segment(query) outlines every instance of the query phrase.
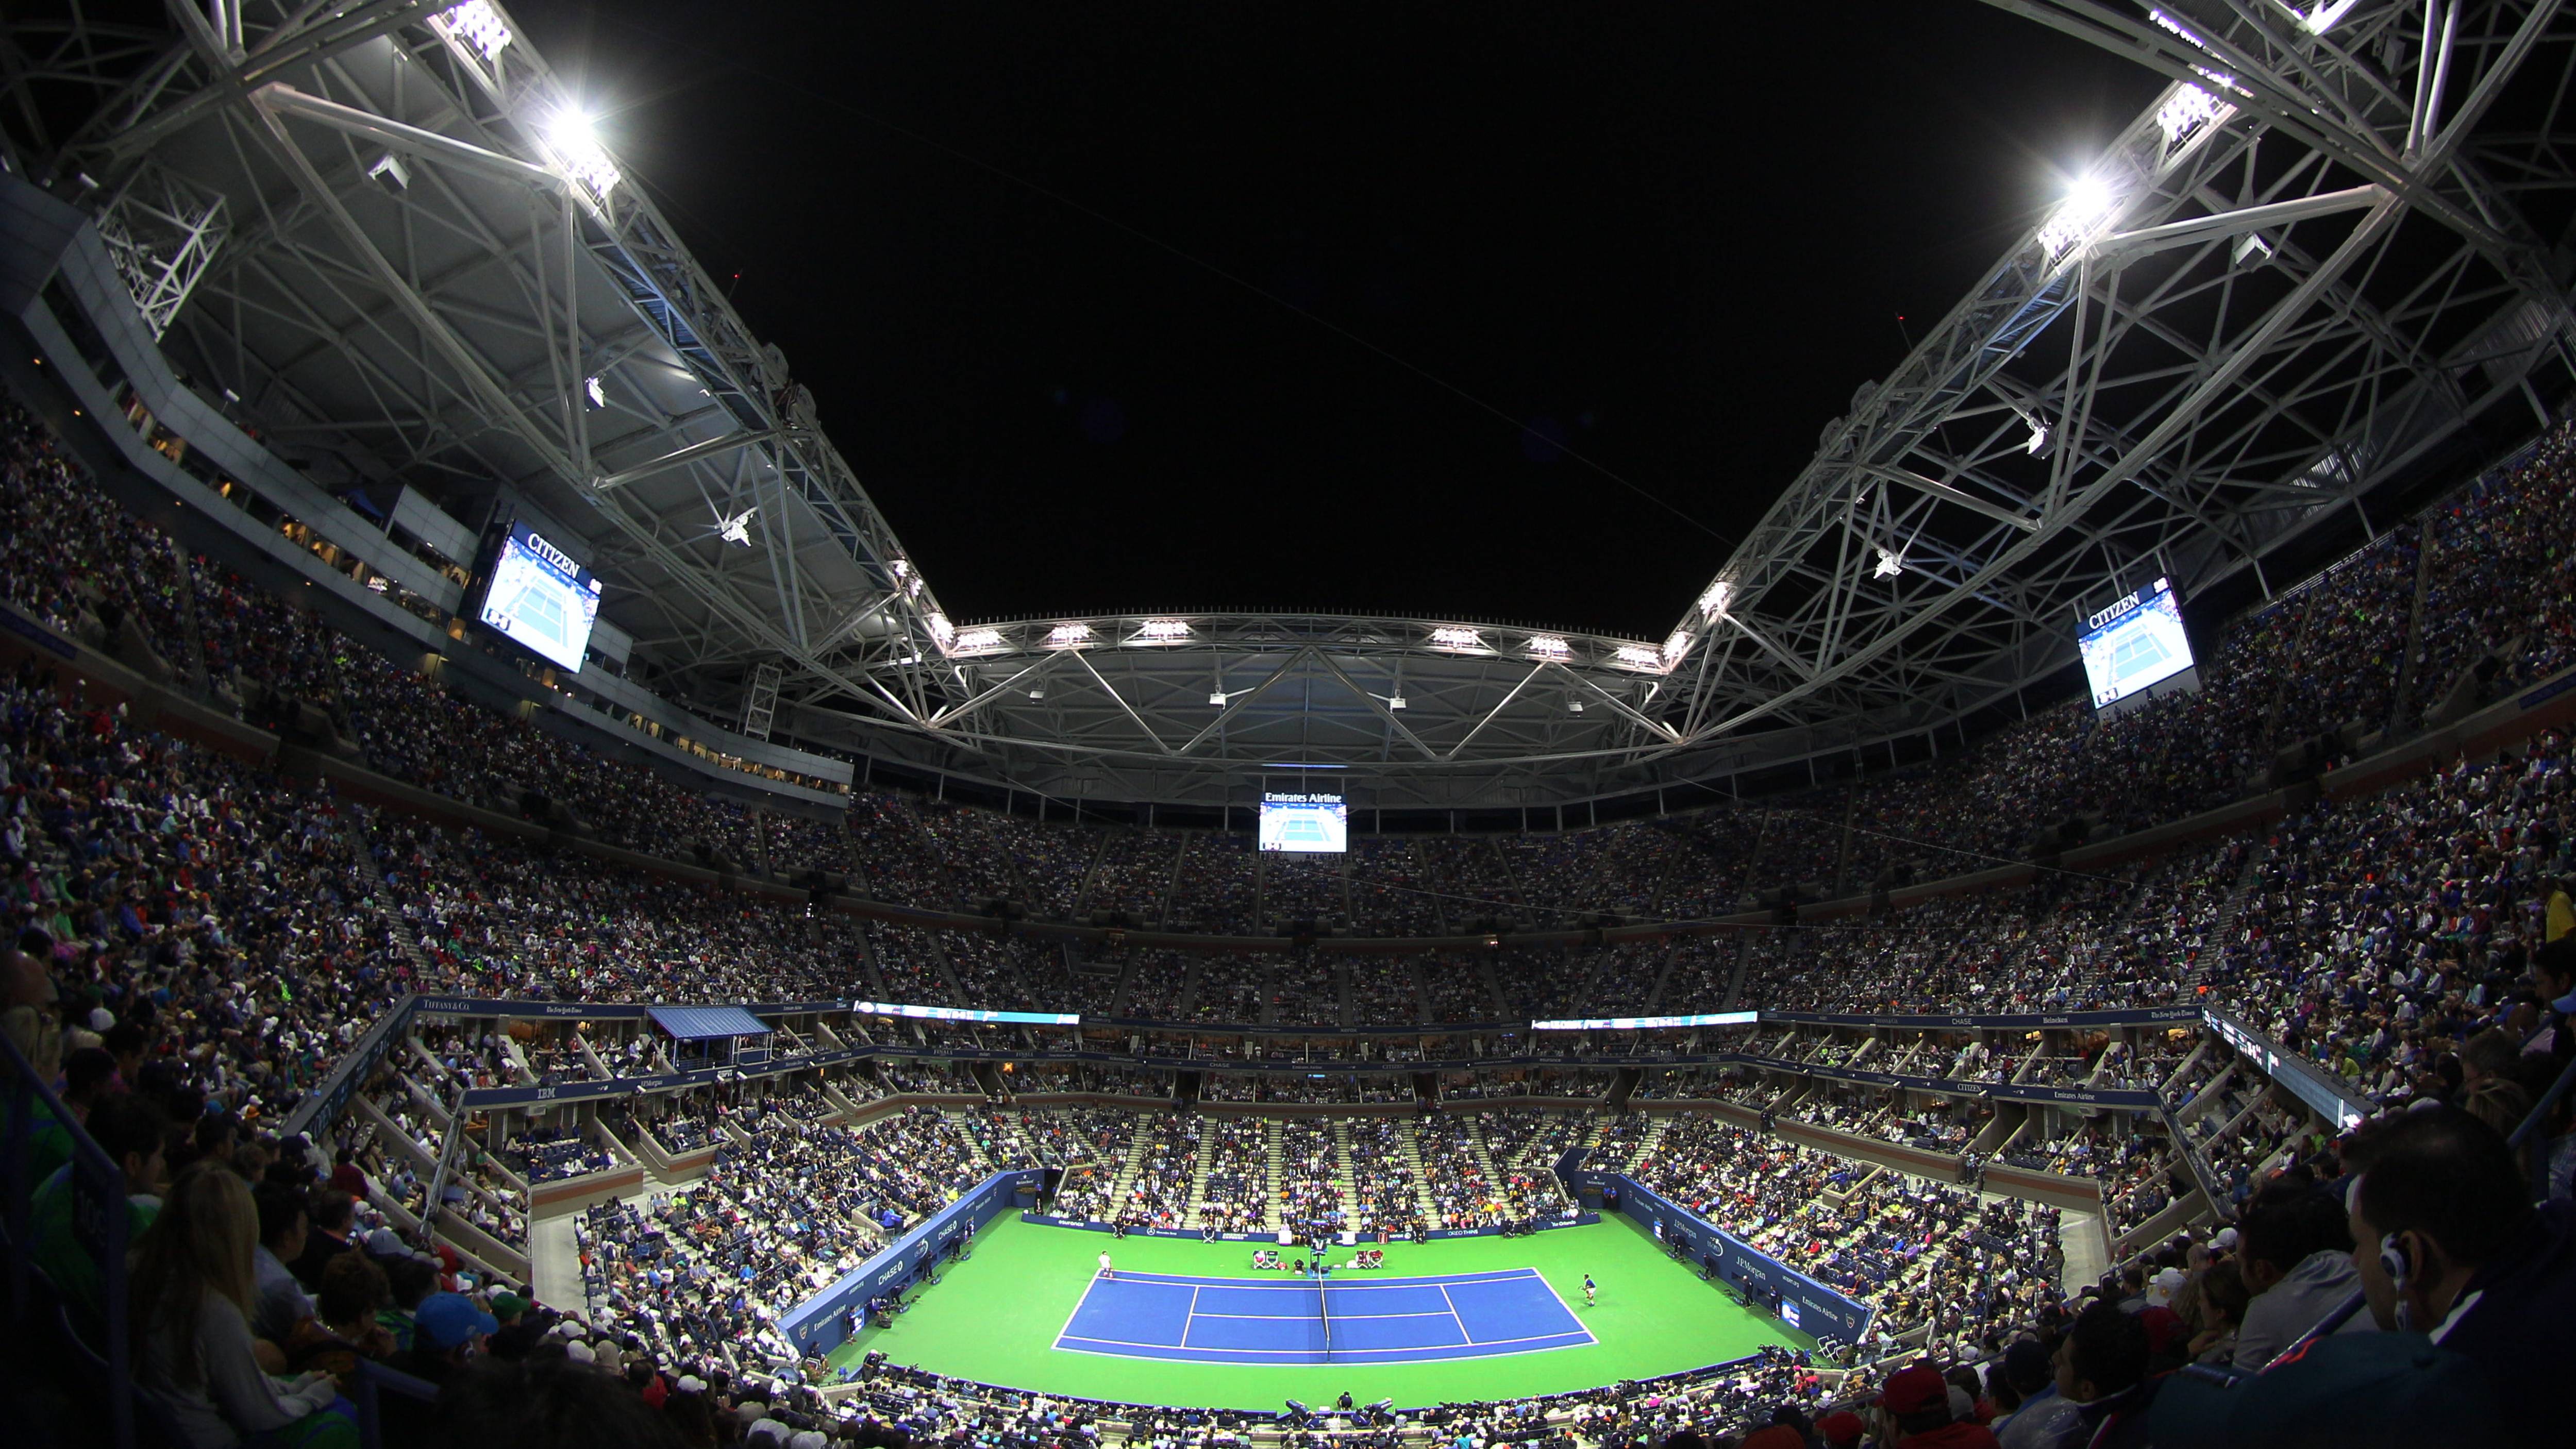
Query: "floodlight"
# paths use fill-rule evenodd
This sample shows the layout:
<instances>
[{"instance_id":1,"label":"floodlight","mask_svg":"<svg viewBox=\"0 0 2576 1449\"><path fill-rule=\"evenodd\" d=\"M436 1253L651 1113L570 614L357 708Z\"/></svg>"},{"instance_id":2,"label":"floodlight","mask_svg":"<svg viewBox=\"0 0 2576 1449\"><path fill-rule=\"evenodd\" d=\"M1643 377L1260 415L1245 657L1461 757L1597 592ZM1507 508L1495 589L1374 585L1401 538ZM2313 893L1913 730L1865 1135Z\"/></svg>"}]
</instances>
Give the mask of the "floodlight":
<instances>
[{"instance_id":1,"label":"floodlight","mask_svg":"<svg viewBox=\"0 0 2576 1449\"><path fill-rule=\"evenodd\" d=\"M1167 619L1150 619L1142 622L1138 627L1135 638L1144 642L1174 642L1187 638L1192 631L1187 621Z\"/></svg>"},{"instance_id":2,"label":"floodlight","mask_svg":"<svg viewBox=\"0 0 2576 1449\"><path fill-rule=\"evenodd\" d=\"M2116 197L2108 182L2096 174L2088 173L2070 186L2062 214L2079 224L2089 225L2099 220L2110 211L2116 202Z\"/></svg>"},{"instance_id":3,"label":"floodlight","mask_svg":"<svg viewBox=\"0 0 2576 1449\"><path fill-rule=\"evenodd\" d=\"M487 0L468 0L462 4L453 6L433 18L437 28L475 50L488 62L494 61L513 38L501 16Z\"/></svg>"},{"instance_id":4,"label":"floodlight","mask_svg":"<svg viewBox=\"0 0 2576 1449\"><path fill-rule=\"evenodd\" d=\"M1095 631L1086 623L1075 622L1056 626L1050 630L1046 640L1051 647L1068 647L1080 644L1090 639Z\"/></svg>"},{"instance_id":5,"label":"floodlight","mask_svg":"<svg viewBox=\"0 0 2576 1449\"><path fill-rule=\"evenodd\" d=\"M925 624L933 636L945 648L955 636L954 627L943 613L933 612L925 616Z\"/></svg>"},{"instance_id":6,"label":"floodlight","mask_svg":"<svg viewBox=\"0 0 2576 1449\"><path fill-rule=\"evenodd\" d=\"M1661 652L1663 661L1668 664L1677 661L1687 653L1694 641L1693 636L1686 630L1677 629L1664 642Z\"/></svg>"},{"instance_id":7,"label":"floodlight","mask_svg":"<svg viewBox=\"0 0 2576 1449\"><path fill-rule=\"evenodd\" d=\"M598 139L594 119L570 105L556 111L546 125L547 140L565 170L595 197L604 200L622 176Z\"/></svg>"},{"instance_id":8,"label":"floodlight","mask_svg":"<svg viewBox=\"0 0 2576 1449\"><path fill-rule=\"evenodd\" d=\"M1005 642L1000 630L992 627L979 627L967 630L957 635L954 646L955 651L999 649Z\"/></svg>"},{"instance_id":9,"label":"floodlight","mask_svg":"<svg viewBox=\"0 0 2576 1449\"><path fill-rule=\"evenodd\" d=\"M2153 23L2195 47L2204 51L2210 50L2209 42L2196 32L2189 28L2161 9L2149 8L2148 18Z\"/></svg>"},{"instance_id":10,"label":"floodlight","mask_svg":"<svg viewBox=\"0 0 2576 1449\"><path fill-rule=\"evenodd\" d=\"M592 410L597 410L606 408L602 376L594 375L586 378L584 390Z\"/></svg>"},{"instance_id":11,"label":"floodlight","mask_svg":"<svg viewBox=\"0 0 2576 1449\"><path fill-rule=\"evenodd\" d=\"M1390 695L1386 700L1389 711L1398 711L1406 709L1408 705L1406 698L1400 695Z\"/></svg>"},{"instance_id":12,"label":"floodlight","mask_svg":"<svg viewBox=\"0 0 2576 1449\"><path fill-rule=\"evenodd\" d=\"M2231 249L2231 262L2237 268L2242 269L2260 265L2270 259L2273 254L2273 247L2257 232L2249 232L2238 238Z\"/></svg>"},{"instance_id":13,"label":"floodlight","mask_svg":"<svg viewBox=\"0 0 2576 1449\"><path fill-rule=\"evenodd\" d=\"M1614 659L1621 664L1638 667L1658 667L1663 661L1656 650L1643 645L1621 645L1615 650Z\"/></svg>"},{"instance_id":14,"label":"floodlight","mask_svg":"<svg viewBox=\"0 0 2576 1449\"><path fill-rule=\"evenodd\" d=\"M595 122L587 113L569 106L556 110L549 123L549 139L568 152L582 151L599 147Z\"/></svg>"},{"instance_id":15,"label":"floodlight","mask_svg":"<svg viewBox=\"0 0 2576 1449\"><path fill-rule=\"evenodd\" d=\"M1223 707L1228 701L1228 695L1221 690L1211 691L1207 702L1212 706Z\"/></svg>"},{"instance_id":16,"label":"floodlight","mask_svg":"<svg viewBox=\"0 0 2576 1449\"><path fill-rule=\"evenodd\" d=\"M2063 255L2085 240L2116 213L2121 198L2109 180L2097 173L2086 173L2070 186L2064 199L2038 234L2038 239L2053 259Z\"/></svg>"},{"instance_id":17,"label":"floodlight","mask_svg":"<svg viewBox=\"0 0 2576 1449\"><path fill-rule=\"evenodd\" d=\"M2197 85L2185 83L2166 99L2157 112L2157 121L2169 147L2192 134L2217 117L2221 105L2210 92Z\"/></svg>"},{"instance_id":18,"label":"floodlight","mask_svg":"<svg viewBox=\"0 0 2576 1449\"><path fill-rule=\"evenodd\" d=\"M748 527L757 510L755 506L734 517L720 519L717 531L719 537L730 544L749 547Z\"/></svg>"},{"instance_id":19,"label":"floodlight","mask_svg":"<svg viewBox=\"0 0 2576 1449\"><path fill-rule=\"evenodd\" d=\"M1480 632L1474 629L1450 626L1442 626L1431 629L1430 642L1437 647L1472 649L1481 649L1484 645Z\"/></svg>"},{"instance_id":20,"label":"floodlight","mask_svg":"<svg viewBox=\"0 0 2576 1449\"><path fill-rule=\"evenodd\" d=\"M1882 578L1894 577L1903 571L1905 561L1901 550L1891 550L1884 547L1875 547L1877 561L1874 567L1874 576Z\"/></svg>"},{"instance_id":21,"label":"floodlight","mask_svg":"<svg viewBox=\"0 0 2576 1449\"><path fill-rule=\"evenodd\" d=\"M1034 701L1043 700L1045 696L1045 691L1043 687L1035 687L1028 690L1028 698Z\"/></svg>"},{"instance_id":22,"label":"floodlight","mask_svg":"<svg viewBox=\"0 0 2576 1449\"><path fill-rule=\"evenodd\" d=\"M1698 606L1704 618L1713 619L1724 614L1731 599L1731 584L1725 580L1718 580L1699 599Z\"/></svg>"},{"instance_id":23,"label":"floodlight","mask_svg":"<svg viewBox=\"0 0 2576 1449\"><path fill-rule=\"evenodd\" d=\"M1539 635L1528 638L1525 648L1531 655L1545 659L1562 659L1570 657L1572 651L1568 641L1559 636Z\"/></svg>"},{"instance_id":24,"label":"floodlight","mask_svg":"<svg viewBox=\"0 0 2576 1449\"><path fill-rule=\"evenodd\" d=\"M1580 699L1569 699L1568 704L1568 712L1576 714L1584 713L1585 705Z\"/></svg>"},{"instance_id":25,"label":"floodlight","mask_svg":"<svg viewBox=\"0 0 2576 1449\"><path fill-rule=\"evenodd\" d=\"M2358 0L2322 0L2313 9L2302 17L2302 25L2313 34L2322 34L2337 23L2357 5Z\"/></svg>"}]
</instances>

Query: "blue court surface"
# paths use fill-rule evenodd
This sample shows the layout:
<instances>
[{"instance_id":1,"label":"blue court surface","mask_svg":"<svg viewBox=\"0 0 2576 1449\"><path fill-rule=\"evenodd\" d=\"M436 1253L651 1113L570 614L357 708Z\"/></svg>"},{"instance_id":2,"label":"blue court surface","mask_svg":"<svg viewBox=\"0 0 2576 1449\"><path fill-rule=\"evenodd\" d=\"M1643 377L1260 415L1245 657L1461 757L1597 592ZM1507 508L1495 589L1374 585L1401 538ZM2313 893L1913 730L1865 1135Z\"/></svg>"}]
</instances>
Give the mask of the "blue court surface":
<instances>
[{"instance_id":1,"label":"blue court surface","mask_svg":"<svg viewBox=\"0 0 2576 1449\"><path fill-rule=\"evenodd\" d=\"M1590 1345L1597 1341L1536 1270L1528 1268L1427 1277L1332 1280L1323 1288L1310 1278L1202 1278L1132 1272L1094 1279L1055 1343L1062 1350L1128 1357L1235 1364L1400 1363L1516 1354Z\"/></svg>"}]
</instances>

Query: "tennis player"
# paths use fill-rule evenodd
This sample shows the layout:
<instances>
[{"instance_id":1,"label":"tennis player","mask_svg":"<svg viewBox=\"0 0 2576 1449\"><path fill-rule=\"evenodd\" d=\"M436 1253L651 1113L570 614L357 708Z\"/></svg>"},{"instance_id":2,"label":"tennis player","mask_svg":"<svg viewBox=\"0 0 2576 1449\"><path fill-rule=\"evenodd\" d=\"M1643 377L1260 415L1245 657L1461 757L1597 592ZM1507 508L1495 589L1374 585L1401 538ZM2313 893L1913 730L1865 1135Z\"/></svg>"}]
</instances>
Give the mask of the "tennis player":
<instances>
[{"instance_id":1,"label":"tennis player","mask_svg":"<svg viewBox=\"0 0 2576 1449\"><path fill-rule=\"evenodd\" d=\"M1099 1275L1104 1278L1114 1278L1114 1273L1111 1254L1104 1250L1099 1256Z\"/></svg>"},{"instance_id":2,"label":"tennis player","mask_svg":"<svg viewBox=\"0 0 2576 1449\"><path fill-rule=\"evenodd\" d=\"M1588 1273L1584 1276L1583 1285L1587 1306L1594 1306L1596 1302L1597 1286Z\"/></svg>"}]
</instances>

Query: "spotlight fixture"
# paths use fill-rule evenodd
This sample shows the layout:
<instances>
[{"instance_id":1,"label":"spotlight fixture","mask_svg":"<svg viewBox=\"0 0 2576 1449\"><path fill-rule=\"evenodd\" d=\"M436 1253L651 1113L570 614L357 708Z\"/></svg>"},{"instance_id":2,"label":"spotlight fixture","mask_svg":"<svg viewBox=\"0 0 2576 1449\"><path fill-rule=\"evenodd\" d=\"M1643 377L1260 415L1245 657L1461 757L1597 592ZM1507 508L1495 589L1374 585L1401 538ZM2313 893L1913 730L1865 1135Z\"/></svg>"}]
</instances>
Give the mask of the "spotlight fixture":
<instances>
[{"instance_id":1,"label":"spotlight fixture","mask_svg":"<svg viewBox=\"0 0 2576 1449\"><path fill-rule=\"evenodd\" d=\"M598 200L604 201L622 177L599 140L593 118L569 105L554 113L546 125L546 140L564 169Z\"/></svg>"},{"instance_id":2,"label":"spotlight fixture","mask_svg":"<svg viewBox=\"0 0 2576 1449\"><path fill-rule=\"evenodd\" d=\"M2053 262L2086 241L2117 213L2121 196L2108 179L2097 173L2088 173L2071 184L2064 199L2039 232L2037 237Z\"/></svg>"}]
</instances>

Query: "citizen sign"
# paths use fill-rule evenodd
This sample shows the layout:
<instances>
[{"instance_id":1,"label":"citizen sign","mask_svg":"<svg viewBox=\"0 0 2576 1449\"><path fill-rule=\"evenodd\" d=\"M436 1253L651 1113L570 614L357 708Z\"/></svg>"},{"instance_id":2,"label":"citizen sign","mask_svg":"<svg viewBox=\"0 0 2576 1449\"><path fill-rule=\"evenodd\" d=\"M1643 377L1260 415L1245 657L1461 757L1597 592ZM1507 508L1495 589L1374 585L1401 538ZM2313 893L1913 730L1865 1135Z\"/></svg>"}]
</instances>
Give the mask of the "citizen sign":
<instances>
[{"instance_id":1,"label":"citizen sign","mask_svg":"<svg viewBox=\"0 0 2576 1449\"><path fill-rule=\"evenodd\" d=\"M526 545L544 559L568 574L578 573L579 567L574 560L532 530L526 530L523 535Z\"/></svg>"}]
</instances>

